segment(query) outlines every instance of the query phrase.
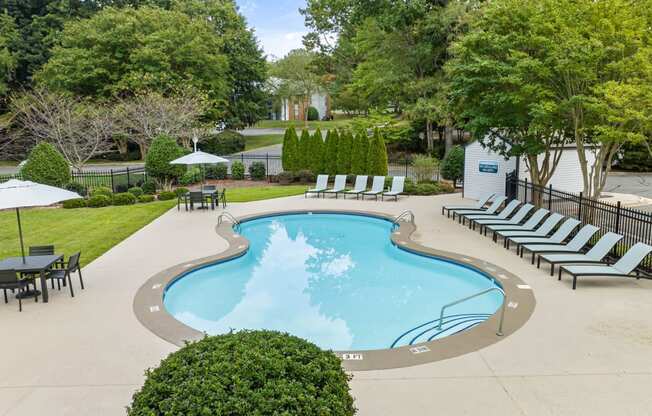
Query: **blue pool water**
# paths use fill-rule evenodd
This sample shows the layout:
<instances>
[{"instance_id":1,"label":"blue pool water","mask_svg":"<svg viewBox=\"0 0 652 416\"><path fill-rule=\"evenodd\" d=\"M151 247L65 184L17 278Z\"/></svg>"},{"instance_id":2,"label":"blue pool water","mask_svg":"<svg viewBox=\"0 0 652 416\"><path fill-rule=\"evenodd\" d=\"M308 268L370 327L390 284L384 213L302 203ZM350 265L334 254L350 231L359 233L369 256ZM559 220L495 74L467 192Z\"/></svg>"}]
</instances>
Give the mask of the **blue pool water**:
<instances>
[{"instance_id":1,"label":"blue pool water","mask_svg":"<svg viewBox=\"0 0 652 416\"><path fill-rule=\"evenodd\" d=\"M241 257L194 271L179 279L165 290L164 306L175 318L193 328L213 335L241 329L268 329L284 331L312 341L321 347L336 350L358 350L381 349L421 342L455 333L481 322L498 309L503 298L497 291L447 309L443 331L438 331L435 323L428 322L438 319L441 306L495 285L488 277L465 266L408 252L393 245L390 240L393 225L386 220L365 216L316 213L267 217L244 222L239 232L250 241L250 249Z\"/></svg>"}]
</instances>

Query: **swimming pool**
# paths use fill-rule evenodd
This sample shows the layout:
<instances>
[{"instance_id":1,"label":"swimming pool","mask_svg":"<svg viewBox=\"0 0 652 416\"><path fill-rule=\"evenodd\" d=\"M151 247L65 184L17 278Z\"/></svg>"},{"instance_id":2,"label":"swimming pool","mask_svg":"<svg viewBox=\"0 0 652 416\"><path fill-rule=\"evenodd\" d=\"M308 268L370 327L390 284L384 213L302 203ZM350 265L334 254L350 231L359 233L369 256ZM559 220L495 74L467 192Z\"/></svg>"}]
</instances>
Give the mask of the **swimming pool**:
<instances>
[{"instance_id":1,"label":"swimming pool","mask_svg":"<svg viewBox=\"0 0 652 416\"><path fill-rule=\"evenodd\" d=\"M443 305L497 285L489 277L465 265L412 253L395 246L391 241L392 223L385 219L361 215L323 213L279 214L241 223L239 232L250 241L250 248L241 257L200 268L181 276L168 286L164 293L163 304L167 311L178 320L193 328L213 335L241 329L270 329L283 331L308 339L321 347L336 350L368 350L392 348L432 340L465 330L485 320L499 308L503 301L501 293L492 292L447 309L444 324L439 331L437 320Z\"/></svg>"}]
</instances>

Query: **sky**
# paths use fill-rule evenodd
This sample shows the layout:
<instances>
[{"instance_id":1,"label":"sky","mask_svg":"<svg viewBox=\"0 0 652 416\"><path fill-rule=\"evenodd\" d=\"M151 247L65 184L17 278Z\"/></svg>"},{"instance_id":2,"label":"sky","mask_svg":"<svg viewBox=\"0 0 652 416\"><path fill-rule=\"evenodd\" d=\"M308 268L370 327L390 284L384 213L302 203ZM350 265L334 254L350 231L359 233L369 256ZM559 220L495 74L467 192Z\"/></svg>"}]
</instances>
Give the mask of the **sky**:
<instances>
[{"instance_id":1,"label":"sky","mask_svg":"<svg viewBox=\"0 0 652 416\"><path fill-rule=\"evenodd\" d=\"M242 14L246 17L248 26L254 28L257 37L261 46L270 59L273 56L280 58L293 49L302 48L302 37L307 31L304 25L304 18L299 12L299 8L305 7L305 0L236 0Z\"/></svg>"}]
</instances>

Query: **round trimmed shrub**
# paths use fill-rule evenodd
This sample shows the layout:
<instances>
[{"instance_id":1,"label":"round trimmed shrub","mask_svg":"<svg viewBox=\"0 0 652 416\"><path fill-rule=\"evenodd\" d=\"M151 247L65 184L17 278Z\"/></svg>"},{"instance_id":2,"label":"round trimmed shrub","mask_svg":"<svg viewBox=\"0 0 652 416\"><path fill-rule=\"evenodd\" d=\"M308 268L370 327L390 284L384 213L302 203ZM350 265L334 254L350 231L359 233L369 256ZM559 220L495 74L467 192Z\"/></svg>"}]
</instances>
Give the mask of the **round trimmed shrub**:
<instances>
[{"instance_id":1,"label":"round trimmed shrub","mask_svg":"<svg viewBox=\"0 0 652 416\"><path fill-rule=\"evenodd\" d=\"M156 184L154 181L148 180L142 184L142 189L144 193L145 194L152 195L156 193Z\"/></svg>"},{"instance_id":2,"label":"round trimmed shrub","mask_svg":"<svg viewBox=\"0 0 652 416\"><path fill-rule=\"evenodd\" d=\"M245 150L245 144L246 140L244 135L232 130L226 130L220 133L209 135L202 140L199 145L202 151L216 155L227 155L239 152Z\"/></svg>"},{"instance_id":3,"label":"round trimmed shrub","mask_svg":"<svg viewBox=\"0 0 652 416\"><path fill-rule=\"evenodd\" d=\"M31 151L25 164L21 170L22 176L27 180L43 184L59 187L63 187L71 182L70 168L64 157L61 154L54 146L46 142L39 142Z\"/></svg>"},{"instance_id":4,"label":"round trimmed shrub","mask_svg":"<svg viewBox=\"0 0 652 416\"><path fill-rule=\"evenodd\" d=\"M131 205L136 203L136 196L128 192L124 192L126 193L119 193L114 195L113 198L113 205Z\"/></svg>"},{"instance_id":5,"label":"round trimmed shrub","mask_svg":"<svg viewBox=\"0 0 652 416\"><path fill-rule=\"evenodd\" d=\"M278 183L282 185L287 185L293 183L295 179L295 175L293 172L283 171L284 172L280 172L277 176Z\"/></svg>"},{"instance_id":6,"label":"round trimmed shrub","mask_svg":"<svg viewBox=\"0 0 652 416\"><path fill-rule=\"evenodd\" d=\"M175 199L177 196L175 192L171 191L163 191L158 195L158 199L162 201Z\"/></svg>"},{"instance_id":7,"label":"round trimmed shrub","mask_svg":"<svg viewBox=\"0 0 652 416\"><path fill-rule=\"evenodd\" d=\"M70 191L75 192L81 196L86 196L87 192L87 187L82 184L74 181L69 183L64 188Z\"/></svg>"},{"instance_id":8,"label":"round trimmed shrub","mask_svg":"<svg viewBox=\"0 0 652 416\"><path fill-rule=\"evenodd\" d=\"M228 172L228 168L227 164L223 163L219 163L219 164L206 167L205 171L205 175L207 179L215 179L222 180L227 178Z\"/></svg>"},{"instance_id":9,"label":"round trimmed shrub","mask_svg":"<svg viewBox=\"0 0 652 416\"><path fill-rule=\"evenodd\" d=\"M266 177L266 167L264 163L259 161L255 162L253 162L249 167L249 173L252 180L264 180Z\"/></svg>"},{"instance_id":10,"label":"round trimmed shrub","mask_svg":"<svg viewBox=\"0 0 652 416\"><path fill-rule=\"evenodd\" d=\"M314 107L310 106L307 111L307 117L308 121L315 121L319 120L319 114L318 110Z\"/></svg>"},{"instance_id":11,"label":"round trimmed shrub","mask_svg":"<svg viewBox=\"0 0 652 416\"><path fill-rule=\"evenodd\" d=\"M107 187L102 186L94 188L93 188L90 193L91 198L92 197L101 195L107 197L110 199L112 198L113 194L112 190Z\"/></svg>"},{"instance_id":12,"label":"round trimmed shrub","mask_svg":"<svg viewBox=\"0 0 652 416\"><path fill-rule=\"evenodd\" d=\"M241 331L224 335L209 337L189 344L165 358L157 368L147 370L145 383L141 389L134 394L131 405L127 410L128 416L173 415L323 415L348 416L356 413L348 382L350 378L342 369L340 360L333 352L324 351L313 344L294 336L273 331Z\"/></svg>"},{"instance_id":13,"label":"round trimmed shrub","mask_svg":"<svg viewBox=\"0 0 652 416\"><path fill-rule=\"evenodd\" d=\"M238 161L236 161L232 163L231 168L231 175L232 179L240 180L244 179L245 173L245 168L242 162Z\"/></svg>"},{"instance_id":14,"label":"round trimmed shrub","mask_svg":"<svg viewBox=\"0 0 652 416\"><path fill-rule=\"evenodd\" d=\"M137 186L128 189L128 192L133 195L137 198L140 196L144 193L142 188Z\"/></svg>"},{"instance_id":15,"label":"round trimmed shrub","mask_svg":"<svg viewBox=\"0 0 652 416\"><path fill-rule=\"evenodd\" d=\"M297 172L296 171L295 176L298 181L302 183L311 183L315 181L316 180L316 176L315 175L312 171L308 170L301 170Z\"/></svg>"},{"instance_id":16,"label":"round trimmed shrub","mask_svg":"<svg viewBox=\"0 0 652 416\"><path fill-rule=\"evenodd\" d=\"M146 203L153 202L155 199L154 195L144 194L145 195L141 195L137 198L139 203Z\"/></svg>"},{"instance_id":17,"label":"round trimmed shrub","mask_svg":"<svg viewBox=\"0 0 652 416\"><path fill-rule=\"evenodd\" d=\"M64 209L71 209L82 208L87 206L86 200L82 198L78 198L80 199L74 199L63 201L62 205Z\"/></svg>"},{"instance_id":18,"label":"round trimmed shrub","mask_svg":"<svg viewBox=\"0 0 652 416\"><path fill-rule=\"evenodd\" d=\"M189 189L184 187L179 187L174 190L175 194L177 197L181 197L185 195L189 192Z\"/></svg>"},{"instance_id":19,"label":"round trimmed shrub","mask_svg":"<svg viewBox=\"0 0 652 416\"><path fill-rule=\"evenodd\" d=\"M87 203L87 207L94 208L105 207L111 205L111 199L108 197L104 195L95 195L88 199Z\"/></svg>"},{"instance_id":20,"label":"round trimmed shrub","mask_svg":"<svg viewBox=\"0 0 652 416\"><path fill-rule=\"evenodd\" d=\"M184 155L185 152L183 148L179 146L174 138L165 135L161 135L154 139L149 149L145 158L145 168L148 176L155 178L162 186L164 189L168 189L172 182L183 175L185 171L184 165L176 165L170 164L171 161Z\"/></svg>"}]
</instances>

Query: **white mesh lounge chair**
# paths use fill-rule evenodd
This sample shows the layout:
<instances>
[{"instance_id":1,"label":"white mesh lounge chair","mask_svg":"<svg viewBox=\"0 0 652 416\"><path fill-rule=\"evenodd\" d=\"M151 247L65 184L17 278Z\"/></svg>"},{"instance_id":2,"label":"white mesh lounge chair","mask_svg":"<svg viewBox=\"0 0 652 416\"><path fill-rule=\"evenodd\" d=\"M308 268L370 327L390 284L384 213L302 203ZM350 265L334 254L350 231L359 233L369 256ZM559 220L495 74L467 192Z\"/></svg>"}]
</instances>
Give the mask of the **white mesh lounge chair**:
<instances>
[{"instance_id":1,"label":"white mesh lounge chair","mask_svg":"<svg viewBox=\"0 0 652 416\"><path fill-rule=\"evenodd\" d=\"M480 219L473 221L480 226L480 231L482 234L483 228L486 236L486 226L491 225L517 225L521 223L527 215L534 207L532 204L526 204L521 206L514 216L509 219Z\"/></svg>"},{"instance_id":2,"label":"white mesh lounge chair","mask_svg":"<svg viewBox=\"0 0 652 416\"><path fill-rule=\"evenodd\" d=\"M315 188L309 189L305 192L304 197L307 197L307 195L312 193L316 193L319 198L319 194L324 192L327 188L328 179L328 175L318 175Z\"/></svg>"},{"instance_id":3,"label":"white mesh lounge chair","mask_svg":"<svg viewBox=\"0 0 652 416\"><path fill-rule=\"evenodd\" d=\"M375 197L377 201L379 195L382 193L384 188L385 178L384 176L374 176L371 189L362 193L363 198L368 195L372 196L376 196Z\"/></svg>"},{"instance_id":4,"label":"white mesh lounge chair","mask_svg":"<svg viewBox=\"0 0 652 416\"><path fill-rule=\"evenodd\" d=\"M346 187L346 180L347 176L345 175L336 175L334 184L333 188L324 190L322 194L323 194L324 198L326 194L335 194L336 199L338 195L338 193L344 192Z\"/></svg>"},{"instance_id":5,"label":"white mesh lounge chair","mask_svg":"<svg viewBox=\"0 0 652 416\"><path fill-rule=\"evenodd\" d=\"M346 195L356 195L356 199L359 199L359 195L365 191L367 187L368 177L369 176L363 175L356 176L356 180L354 185L354 189L342 192L346 200Z\"/></svg>"},{"instance_id":6,"label":"white mesh lounge chair","mask_svg":"<svg viewBox=\"0 0 652 416\"><path fill-rule=\"evenodd\" d=\"M457 206L442 206L442 216L446 212L449 218L451 212L457 210L468 210L472 209L481 211L485 209L484 207L490 199L496 195L495 193L491 193L480 199L479 199L475 205Z\"/></svg>"},{"instance_id":7,"label":"white mesh lounge chair","mask_svg":"<svg viewBox=\"0 0 652 416\"><path fill-rule=\"evenodd\" d=\"M452 211L454 220L457 215L458 217L458 221L462 222L463 215L483 214L490 215L494 215L497 211L508 198L504 196L496 196L493 200L490 206L486 209L472 209L456 210Z\"/></svg>"},{"instance_id":8,"label":"white mesh lounge chair","mask_svg":"<svg viewBox=\"0 0 652 416\"><path fill-rule=\"evenodd\" d=\"M392 183L390 191L381 193L381 200L384 200L384 197L394 197L397 202L398 196L404 192L404 188L405 176L396 176L392 178Z\"/></svg>"},{"instance_id":9,"label":"white mesh lounge chair","mask_svg":"<svg viewBox=\"0 0 652 416\"><path fill-rule=\"evenodd\" d=\"M506 220L522 203L518 200L511 200L498 214L490 215L477 214L471 215L466 215L462 218L469 220L469 227L475 229L475 221L480 219L491 220Z\"/></svg>"},{"instance_id":10,"label":"white mesh lounge chair","mask_svg":"<svg viewBox=\"0 0 652 416\"><path fill-rule=\"evenodd\" d=\"M582 276L598 276L621 277L628 277L636 268L652 251L652 246L642 243L637 243L628 250L617 262L612 265L603 264L599 265L560 266L560 271L565 271L573 276L573 282L572 289L576 290L577 277Z\"/></svg>"},{"instance_id":11,"label":"white mesh lounge chair","mask_svg":"<svg viewBox=\"0 0 652 416\"><path fill-rule=\"evenodd\" d=\"M535 256L540 253L580 253L581 249L586 245L593 236L599 229L598 227L588 224L581 228L575 236L566 244L530 244L522 245L521 251L525 250L532 253L532 264L534 264Z\"/></svg>"},{"instance_id":12,"label":"white mesh lounge chair","mask_svg":"<svg viewBox=\"0 0 652 416\"><path fill-rule=\"evenodd\" d=\"M493 234L493 240L497 241L498 231L520 231L524 232L531 231L535 230L536 228L541 222L549 212L546 208L540 208L522 225L486 225L484 229L489 229Z\"/></svg>"},{"instance_id":13,"label":"white mesh lounge chair","mask_svg":"<svg viewBox=\"0 0 652 416\"><path fill-rule=\"evenodd\" d=\"M537 267L540 267L541 259L547 262L551 265L550 272L550 276L554 275L555 265L558 264L570 264L593 263L601 263L605 257L611 250L624 236L611 232L607 232L586 254L543 254L539 255L538 260Z\"/></svg>"},{"instance_id":14,"label":"white mesh lounge chair","mask_svg":"<svg viewBox=\"0 0 652 416\"><path fill-rule=\"evenodd\" d=\"M535 231L523 231L519 230L515 231L496 231L496 234L504 238L504 245L508 250L510 247L510 238L519 237L547 237L552 231L564 217L564 216L558 213L552 213Z\"/></svg>"},{"instance_id":15,"label":"white mesh lounge chair","mask_svg":"<svg viewBox=\"0 0 652 416\"><path fill-rule=\"evenodd\" d=\"M522 246L528 244L561 244L571 233L576 227L580 225L580 221L572 218L565 221L550 237L513 237L509 239L513 243L517 244L517 254L520 249L520 256L523 256Z\"/></svg>"}]
</instances>

